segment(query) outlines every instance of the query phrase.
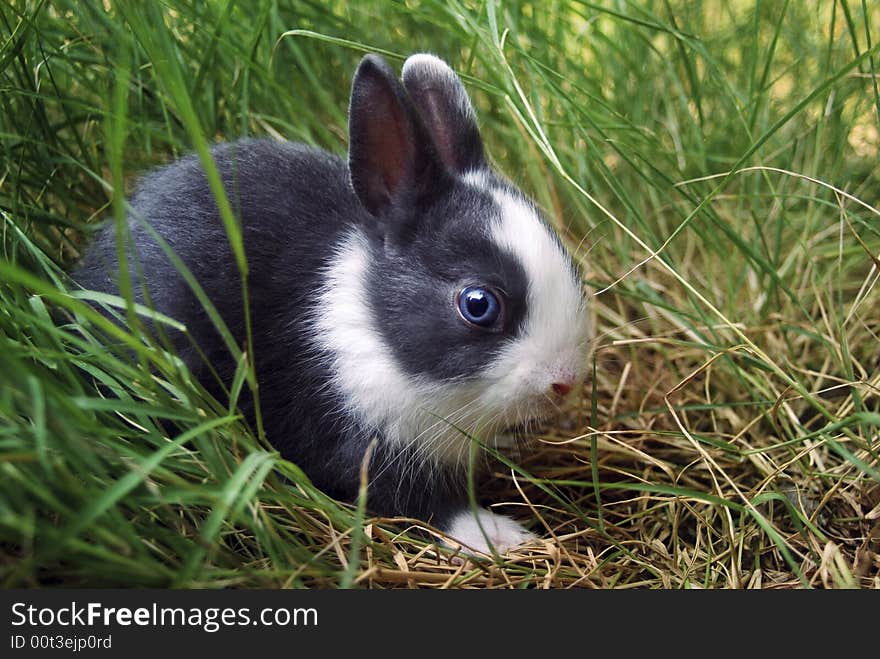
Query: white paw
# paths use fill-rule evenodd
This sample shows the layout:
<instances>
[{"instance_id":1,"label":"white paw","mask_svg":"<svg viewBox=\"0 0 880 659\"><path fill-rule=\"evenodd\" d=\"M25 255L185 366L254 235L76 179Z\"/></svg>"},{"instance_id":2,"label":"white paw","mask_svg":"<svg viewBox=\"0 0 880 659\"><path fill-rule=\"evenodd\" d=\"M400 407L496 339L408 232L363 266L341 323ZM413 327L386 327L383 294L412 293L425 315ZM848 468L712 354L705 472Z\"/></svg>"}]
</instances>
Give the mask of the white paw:
<instances>
[{"instance_id":1,"label":"white paw","mask_svg":"<svg viewBox=\"0 0 880 659\"><path fill-rule=\"evenodd\" d=\"M469 509L465 509L453 517L446 530L449 536L463 545L465 550L480 552L492 556L492 549L487 542L487 538L498 554L503 554L511 549L537 538L517 522L504 516L495 514L483 509L476 510L476 515Z\"/></svg>"}]
</instances>

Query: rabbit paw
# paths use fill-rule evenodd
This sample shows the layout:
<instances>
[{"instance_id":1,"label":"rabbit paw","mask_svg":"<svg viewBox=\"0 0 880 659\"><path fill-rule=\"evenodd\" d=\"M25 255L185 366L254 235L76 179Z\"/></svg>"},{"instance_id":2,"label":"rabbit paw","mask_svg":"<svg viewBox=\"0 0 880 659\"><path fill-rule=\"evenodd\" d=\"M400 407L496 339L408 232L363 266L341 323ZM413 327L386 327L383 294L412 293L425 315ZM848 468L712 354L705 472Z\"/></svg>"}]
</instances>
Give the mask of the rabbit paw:
<instances>
[{"instance_id":1,"label":"rabbit paw","mask_svg":"<svg viewBox=\"0 0 880 659\"><path fill-rule=\"evenodd\" d=\"M460 543L465 551L469 553L479 552L483 554L492 555L492 548L499 554L504 554L509 550L533 540L537 537L527 530L517 522L507 517L482 509L476 510L476 515L469 508L455 515L446 529L447 534L454 540Z\"/></svg>"}]
</instances>

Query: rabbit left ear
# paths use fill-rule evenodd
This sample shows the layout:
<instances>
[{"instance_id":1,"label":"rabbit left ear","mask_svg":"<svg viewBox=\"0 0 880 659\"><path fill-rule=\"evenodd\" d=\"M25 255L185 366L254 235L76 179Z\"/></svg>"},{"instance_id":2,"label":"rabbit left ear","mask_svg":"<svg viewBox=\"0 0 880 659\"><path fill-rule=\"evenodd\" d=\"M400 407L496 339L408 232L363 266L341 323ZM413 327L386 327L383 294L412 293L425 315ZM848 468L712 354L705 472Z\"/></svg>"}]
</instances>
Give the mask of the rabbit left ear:
<instances>
[{"instance_id":1,"label":"rabbit left ear","mask_svg":"<svg viewBox=\"0 0 880 659\"><path fill-rule=\"evenodd\" d=\"M445 62L431 54L416 54L406 60L402 73L403 84L424 125L430 134L438 155L444 166L450 171L458 174L486 167L483 145L478 130L474 111L466 91L459 78Z\"/></svg>"},{"instance_id":2,"label":"rabbit left ear","mask_svg":"<svg viewBox=\"0 0 880 659\"><path fill-rule=\"evenodd\" d=\"M374 55L367 55L362 60L353 79L349 118L350 141L349 154L349 168L352 185L363 206L374 216L380 216L396 205L410 205L427 195L443 189L445 174L428 136L402 85L384 60Z\"/></svg>"}]
</instances>

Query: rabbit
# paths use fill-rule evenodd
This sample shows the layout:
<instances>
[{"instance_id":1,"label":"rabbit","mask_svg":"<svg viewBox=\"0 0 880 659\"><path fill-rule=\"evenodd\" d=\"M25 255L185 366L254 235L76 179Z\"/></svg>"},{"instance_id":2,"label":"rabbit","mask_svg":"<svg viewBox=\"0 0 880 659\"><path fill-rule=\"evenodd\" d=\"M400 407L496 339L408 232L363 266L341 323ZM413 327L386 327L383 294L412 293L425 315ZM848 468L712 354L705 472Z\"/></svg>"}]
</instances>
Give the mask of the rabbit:
<instances>
[{"instance_id":1,"label":"rabbit","mask_svg":"<svg viewBox=\"0 0 880 659\"><path fill-rule=\"evenodd\" d=\"M468 462L472 436L491 444L506 431L547 417L583 380L591 334L587 302L577 267L532 200L490 167L485 155L474 110L462 82L445 62L431 54L414 54L405 61L400 80L381 57L366 54L353 75L349 111L348 160L300 143L247 138L213 146L212 155L241 228L249 271L248 285L260 406L267 439L283 457L299 465L317 487L339 500L355 501L369 446L367 509L380 516L403 516L427 522L474 553L503 553L535 538L521 523L468 503ZM240 273L199 159L191 154L144 176L130 201L131 274L136 300L184 323L188 331L169 337L187 366L220 397L224 393L206 364L228 385L237 365L193 292L136 216L140 216L166 241L194 275L241 347L246 339ZM113 223L98 233L73 277L84 288L117 294L119 271Z\"/></svg>"}]
</instances>

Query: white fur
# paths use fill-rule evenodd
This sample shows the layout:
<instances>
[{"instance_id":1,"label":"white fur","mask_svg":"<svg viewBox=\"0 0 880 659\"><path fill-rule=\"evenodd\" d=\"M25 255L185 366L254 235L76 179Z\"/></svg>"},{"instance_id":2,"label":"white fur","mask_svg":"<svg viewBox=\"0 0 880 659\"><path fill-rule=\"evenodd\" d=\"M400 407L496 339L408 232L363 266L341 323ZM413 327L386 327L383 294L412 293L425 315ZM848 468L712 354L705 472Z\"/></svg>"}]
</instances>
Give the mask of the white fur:
<instances>
[{"instance_id":1,"label":"white fur","mask_svg":"<svg viewBox=\"0 0 880 659\"><path fill-rule=\"evenodd\" d=\"M364 423L378 429L384 428L393 415L393 410L409 399L411 393L419 384L402 372L393 357L391 351L374 327L367 304L366 279L369 261L366 238L358 232L353 232L338 248L331 266L326 272L326 288L312 322L318 327L314 335L319 344L332 358L335 383L348 398L350 410Z\"/></svg>"},{"instance_id":2,"label":"white fur","mask_svg":"<svg viewBox=\"0 0 880 659\"><path fill-rule=\"evenodd\" d=\"M487 537L497 553L502 554L513 548L533 540L535 536L515 521L507 517L495 514L485 509L478 509L475 514L468 508L457 514L451 521L446 530L447 535L460 543L467 549L491 555L492 549L487 542Z\"/></svg>"},{"instance_id":3,"label":"white fur","mask_svg":"<svg viewBox=\"0 0 880 659\"><path fill-rule=\"evenodd\" d=\"M462 177L462 181L467 184L479 190L488 194L492 194L493 188L490 178L484 169L476 169L466 172Z\"/></svg>"},{"instance_id":4,"label":"white fur","mask_svg":"<svg viewBox=\"0 0 880 659\"><path fill-rule=\"evenodd\" d=\"M493 382L488 390L495 401L516 401L519 406L517 421L528 420L530 400L536 407L555 383L576 383L583 377L590 330L581 286L574 274L569 257L530 204L509 190L499 186L491 191L501 210L501 217L492 226L493 241L520 261L528 279L527 313L521 335L506 347L486 376ZM483 188L490 186L487 177L472 179Z\"/></svg>"}]
</instances>

